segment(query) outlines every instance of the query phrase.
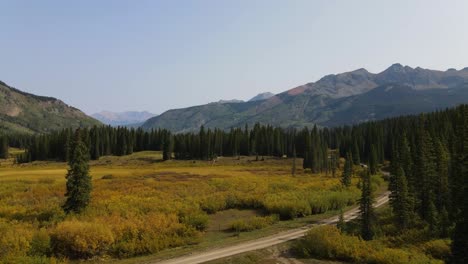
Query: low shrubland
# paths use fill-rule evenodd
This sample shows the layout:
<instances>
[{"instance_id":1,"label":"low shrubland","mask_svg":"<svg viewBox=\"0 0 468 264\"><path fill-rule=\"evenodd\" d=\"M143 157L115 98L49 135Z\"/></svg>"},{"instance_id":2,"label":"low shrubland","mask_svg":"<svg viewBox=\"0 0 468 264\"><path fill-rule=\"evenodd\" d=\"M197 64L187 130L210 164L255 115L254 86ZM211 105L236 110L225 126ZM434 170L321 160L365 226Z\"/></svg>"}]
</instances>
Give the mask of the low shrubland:
<instances>
[{"instance_id":1,"label":"low shrubland","mask_svg":"<svg viewBox=\"0 0 468 264\"><path fill-rule=\"evenodd\" d=\"M354 183L350 188L341 188L340 179L322 174L312 174L298 169L295 177L290 175L290 159L266 159L260 162L250 162L227 158L214 165L208 162L174 161L156 162L151 157L158 154L147 152L125 157L105 157L90 164L93 179L92 204L80 215L65 215L61 207L64 201L66 163L39 162L28 164L5 166L0 169L0 259L5 263L26 262L57 261L67 259L86 259L100 257L111 257L122 258L155 253L168 248L198 243L203 237L211 214L231 208L256 210L262 215L233 222L229 227L240 232L258 229L271 225L280 219L291 219L338 209L354 204L361 193ZM427 248L440 255L436 249L428 244Z\"/></svg>"},{"instance_id":2,"label":"low shrubland","mask_svg":"<svg viewBox=\"0 0 468 264\"><path fill-rule=\"evenodd\" d=\"M442 263L447 260L450 254L450 240L446 238L440 238L432 233L427 225L421 221L416 219L414 225L410 228L404 230L396 229L391 223L394 216L389 207L380 208L377 214L377 219L376 238L371 241L365 241L360 238L359 233L359 221L357 220L347 223L339 229L335 226L322 226L310 230L304 238L296 242L293 247L293 251L297 256L309 258L316 258L357 263Z\"/></svg>"}]
</instances>

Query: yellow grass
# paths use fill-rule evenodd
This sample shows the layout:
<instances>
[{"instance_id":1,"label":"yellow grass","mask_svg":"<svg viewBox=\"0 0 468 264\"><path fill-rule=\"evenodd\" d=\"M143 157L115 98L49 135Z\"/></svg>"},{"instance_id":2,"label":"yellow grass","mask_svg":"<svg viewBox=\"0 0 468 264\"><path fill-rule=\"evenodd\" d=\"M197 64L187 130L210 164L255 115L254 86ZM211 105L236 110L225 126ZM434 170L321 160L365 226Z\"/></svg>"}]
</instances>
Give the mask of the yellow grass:
<instances>
[{"instance_id":1,"label":"yellow grass","mask_svg":"<svg viewBox=\"0 0 468 264\"><path fill-rule=\"evenodd\" d=\"M227 237L221 229L220 235L212 234L216 226L227 226L225 217L206 217L207 212L213 213L231 208L257 210L257 214L278 214L288 217L308 215L323 209L312 209L314 204L322 204L331 200L345 201L344 207L357 199L360 193L355 186L345 190L341 187L338 176L334 178L324 174L312 174L298 169L295 177L291 176L291 159L266 158L263 162L248 157L234 158L221 158L215 163L208 161L161 161L161 152L142 152L123 157L105 157L90 163L93 180L92 202L86 211L80 215L64 215L60 207L64 201L66 164L54 162L35 162L31 164L15 165L11 162L0 162L0 232L22 232L23 245L0 252L0 260L31 255L31 248L35 247L33 239L37 234L46 232L51 240L52 250L58 251L54 246L54 241L64 243L66 238L85 230L94 230L100 237L88 236L80 247L74 245L55 253L59 256L91 257L98 256L128 257L155 253L168 248L203 242L208 237ZM194 223L202 222L210 218L212 223L201 223L209 227L209 232L201 231ZM0 239L0 245L13 242ZM297 167L301 168L301 160L297 160ZM324 210L336 209L326 205Z\"/></svg>"}]
</instances>

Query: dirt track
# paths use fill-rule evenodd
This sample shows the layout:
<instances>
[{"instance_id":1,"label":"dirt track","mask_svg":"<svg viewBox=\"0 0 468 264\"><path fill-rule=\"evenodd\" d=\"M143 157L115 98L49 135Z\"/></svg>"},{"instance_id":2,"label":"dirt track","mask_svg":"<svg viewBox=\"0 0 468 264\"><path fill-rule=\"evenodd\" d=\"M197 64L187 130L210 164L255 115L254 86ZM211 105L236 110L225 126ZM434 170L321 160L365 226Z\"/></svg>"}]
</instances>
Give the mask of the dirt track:
<instances>
[{"instance_id":1,"label":"dirt track","mask_svg":"<svg viewBox=\"0 0 468 264\"><path fill-rule=\"evenodd\" d=\"M246 252L265 248L302 237L311 228L321 225L327 225L336 224L340 216L335 216L321 221L316 224L311 225L296 229L286 231L273 235L250 241L236 245L219 248L203 252L197 252L192 254L179 257L158 262L153 262L151 263L168 264L192 264L201 263L234 255ZM389 198L389 192L386 192L375 199L374 207L379 207L388 202ZM359 208L354 208L344 213L344 220L349 221L358 217L359 213Z\"/></svg>"}]
</instances>

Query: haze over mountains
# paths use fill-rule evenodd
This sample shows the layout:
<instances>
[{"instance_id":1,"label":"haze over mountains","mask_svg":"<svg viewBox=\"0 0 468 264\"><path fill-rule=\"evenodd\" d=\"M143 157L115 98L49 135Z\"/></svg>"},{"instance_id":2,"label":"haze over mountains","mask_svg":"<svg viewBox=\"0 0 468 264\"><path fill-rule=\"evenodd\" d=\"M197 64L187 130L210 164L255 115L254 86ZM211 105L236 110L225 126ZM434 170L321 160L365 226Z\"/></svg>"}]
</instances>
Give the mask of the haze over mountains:
<instances>
[{"instance_id":1,"label":"haze over mountains","mask_svg":"<svg viewBox=\"0 0 468 264\"><path fill-rule=\"evenodd\" d=\"M101 112L93 114L91 116L105 124L113 126L138 126L142 124L142 123L150 118L155 116L155 114L150 113L146 111L140 111L142 112L135 111L117 112L105 111L101 111Z\"/></svg>"},{"instance_id":2,"label":"haze over mountains","mask_svg":"<svg viewBox=\"0 0 468 264\"><path fill-rule=\"evenodd\" d=\"M209 128L216 128L227 129L234 127L254 124L258 122L283 127L298 127L318 125L323 126L334 126L381 119L394 116L427 112L468 102L468 67L461 70L450 69L446 71L431 70L418 67L413 68L399 64L394 64L382 72L375 74L363 69L337 74L328 75L313 83L308 83L268 98L239 103L225 103L209 104L179 109L170 110L145 122L142 127L146 129L157 128L165 128L177 132L195 131L202 125Z\"/></svg>"},{"instance_id":3,"label":"haze over mountains","mask_svg":"<svg viewBox=\"0 0 468 264\"><path fill-rule=\"evenodd\" d=\"M64 103L64 102L52 97L39 96L23 92L7 85L0 81L0 133L43 133L68 127L76 128L79 127L86 127L94 125L100 125L100 122L88 116L81 111Z\"/></svg>"},{"instance_id":4,"label":"haze over mountains","mask_svg":"<svg viewBox=\"0 0 468 264\"><path fill-rule=\"evenodd\" d=\"M227 129L260 123L283 127L324 126L334 126L351 124L390 117L432 111L468 102L468 67L461 70L450 69L443 71L415 68L394 64L382 72L375 74L363 69L337 74L328 75L313 83L308 83L275 95L271 93L262 93L247 101L237 100L222 100L213 103L185 108L169 110L158 116L147 112L125 112L117 113L106 111L94 114L93 118L55 98L32 95L18 90L0 82L0 132L42 133L67 127L87 127L104 123L114 126L140 126L145 129L164 128L176 132L196 131L203 125L208 128Z\"/></svg>"}]
</instances>

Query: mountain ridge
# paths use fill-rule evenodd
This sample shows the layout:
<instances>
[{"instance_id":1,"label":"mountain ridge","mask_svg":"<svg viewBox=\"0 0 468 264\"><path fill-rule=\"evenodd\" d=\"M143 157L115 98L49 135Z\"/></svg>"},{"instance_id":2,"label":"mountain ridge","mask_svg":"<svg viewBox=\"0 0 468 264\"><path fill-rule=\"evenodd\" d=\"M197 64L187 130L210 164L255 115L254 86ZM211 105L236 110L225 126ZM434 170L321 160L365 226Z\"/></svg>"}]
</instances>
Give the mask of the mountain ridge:
<instances>
[{"instance_id":1,"label":"mountain ridge","mask_svg":"<svg viewBox=\"0 0 468 264\"><path fill-rule=\"evenodd\" d=\"M269 124L286 127L297 127L318 125L323 126L331 126L361 122L365 120L375 120L392 116L385 113L384 109L389 109L390 113L403 113L394 109L398 104L398 97L419 96L435 103L438 96L443 99L443 103L430 105L420 100L413 101L417 105L413 107L407 104L411 102L405 99L404 109L409 113L416 113L435 110L439 107L449 107L459 103L468 102L468 94L463 93L468 87L464 84L468 83L468 67L461 70L449 69L445 71L432 70L419 67L414 68L396 63L379 73L372 73L363 68L347 72L327 75L316 81L292 88L263 100L232 104L227 103L214 106L209 104L169 110L156 117L148 119L141 127L145 129L158 128L166 128L176 132L184 132L195 131L202 125L209 128L219 128L224 129L257 123ZM379 110L373 117L363 110L364 106L371 103ZM388 84L399 88L393 91L388 90L386 96L377 88L388 89ZM343 119L347 116L352 116L352 122ZM394 103L390 106L386 105L385 99ZM372 93L375 89L381 93ZM358 112L364 116L359 117Z\"/></svg>"},{"instance_id":2,"label":"mountain ridge","mask_svg":"<svg viewBox=\"0 0 468 264\"><path fill-rule=\"evenodd\" d=\"M77 108L73 107L54 97L42 96L31 94L10 86L0 80L0 133L23 133L27 134L40 133L44 133L68 127L74 128L81 127L87 127L101 124L100 122L88 116Z\"/></svg>"}]
</instances>

